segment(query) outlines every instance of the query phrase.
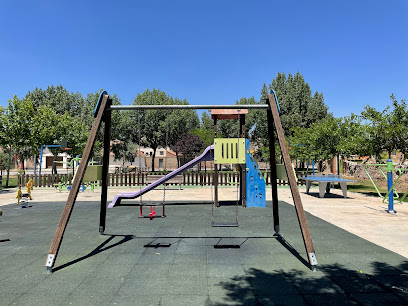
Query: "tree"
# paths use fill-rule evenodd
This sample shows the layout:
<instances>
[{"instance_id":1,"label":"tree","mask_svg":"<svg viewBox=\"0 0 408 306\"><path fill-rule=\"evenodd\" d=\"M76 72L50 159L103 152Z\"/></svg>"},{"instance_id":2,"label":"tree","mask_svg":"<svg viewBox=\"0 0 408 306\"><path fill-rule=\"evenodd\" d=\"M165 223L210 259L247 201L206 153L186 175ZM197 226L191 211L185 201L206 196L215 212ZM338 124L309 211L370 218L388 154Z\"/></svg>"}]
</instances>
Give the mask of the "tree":
<instances>
[{"instance_id":1,"label":"tree","mask_svg":"<svg viewBox=\"0 0 408 306\"><path fill-rule=\"evenodd\" d=\"M366 126L368 137L366 145L369 149L370 155L375 156L379 160L382 152L386 151L390 159L392 151L398 150L403 154L405 159L408 152L408 133L407 129L408 121L408 111L406 103L406 100L397 101L393 93L390 97L393 109L389 105L382 111L378 111L374 108L367 105L361 113L363 119L367 121Z\"/></svg>"},{"instance_id":2,"label":"tree","mask_svg":"<svg viewBox=\"0 0 408 306\"><path fill-rule=\"evenodd\" d=\"M284 73L278 73L276 77L269 86L269 90L274 89L277 95L281 112L281 119L283 128L286 136L291 136L293 133L292 129L296 127L308 127L313 123L332 115L328 113L328 108L324 101L323 94L316 92L313 96L310 87L301 74L298 72L294 75L289 73L287 77ZM264 96L265 85L262 92L262 96Z\"/></svg>"},{"instance_id":3,"label":"tree","mask_svg":"<svg viewBox=\"0 0 408 306\"><path fill-rule=\"evenodd\" d=\"M149 147L153 149L152 164L152 171L154 171L156 151L157 147L165 147L168 143L168 135L169 120L167 120L171 114L171 110L157 109L150 109L148 110L138 110L135 115L131 118L132 124L140 129L141 139L139 139L139 132L134 133L132 137L133 142ZM146 89L143 93L136 96L133 103L135 105L167 105L174 104L174 99L169 96L164 92L157 89L150 90Z\"/></svg>"},{"instance_id":4,"label":"tree","mask_svg":"<svg viewBox=\"0 0 408 306\"><path fill-rule=\"evenodd\" d=\"M179 152L181 153L190 160L191 159L201 152L204 147L204 143L199 136L195 135L191 133L186 133L182 135L181 136L177 142L172 146L172 148L175 152Z\"/></svg>"},{"instance_id":5,"label":"tree","mask_svg":"<svg viewBox=\"0 0 408 306\"><path fill-rule=\"evenodd\" d=\"M303 162L311 160L318 161L330 160L337 156L342 155L348 157L355 154L365 154L367 151L364 145L367 136L365 128L361 123L361 118L353 114L351 116L342 118L327 117L318 122L313 123L309 128L303 127L294 128L294 134L289 141L292 149L291 156Z\"/></svg>"},{"instance_id":6,"label":"tree","mask_svg":"<svg viewBox=\"0 0 408 306\"><path fill-rule=\"evenodd\" d=\"M199 119L196 111L191 109L175 109L177 110L172 110L167 119L166 126L167 124L167 141L166 145L170 145L176 154L178 166L180 166L179 154L180 152L176 150L180 147L175 145L182 137L199 126ZM174 104L184 105L188 105L188 102L185 100L174 99Z\"/></svg>"},{"instance_id":7,"label":"tree","mask_svg":"<svg viewBox=\"0 0 408 306\"><path fill-rule=\"evenodd\" d=\"M21 154L25 152L28 148L32 147L32 139L33 139L30 128L30 122L34 112L33 104L29 101L20 100L16 95L9 102L7 108L3 109L0 115L0 145L9 158L10 159L7 165L7 170L6 187L8 187L10 169L13 164L12 158L17 157L22 160Z\"/></svg>"}]
</instances>

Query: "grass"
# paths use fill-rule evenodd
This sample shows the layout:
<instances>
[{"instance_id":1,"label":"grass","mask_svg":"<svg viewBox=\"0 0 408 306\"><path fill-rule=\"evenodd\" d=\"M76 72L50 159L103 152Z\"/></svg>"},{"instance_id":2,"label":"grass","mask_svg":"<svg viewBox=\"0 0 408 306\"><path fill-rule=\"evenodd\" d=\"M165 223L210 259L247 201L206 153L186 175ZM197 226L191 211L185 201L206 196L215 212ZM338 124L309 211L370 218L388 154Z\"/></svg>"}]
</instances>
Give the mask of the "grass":
<instances>
[{"instance_id":1,"label":"grass","mask_svg":"<svg viewBox=\"0 0 408 306\"><path fill-rule=\"evenodd\" d=\"M377 192L373 185L369 179L358 179L356 183L352 183L348 184L347 188L349 191L361 193L366 195L371 196L379 197ZM387 190L386 182L385 181L381 181L377 183L379 191L384 195L386 194ZM398 191L402 191L403 192L398 192L400 198L403 198L402 197L407 190L401 190L401 186ZM404 200L403 202L408 202L408 195ZM335 184L335 188L339 189L340 187L336 185ZM349 178L352 179L354 178Z\"/></svg>"},{"instance_id":2,"label":"grass","mask_svg":"<svg viewBox=\"0 0 408 306\"><path fill-rule=\"evenodd\" d=\"M17 176L10 176L9 179L9 183L7 188L12 188L17 187L18 183ZM6 175L3 175L2 178L2 187L5 188L6 186Z\"/></svg>"}]
</instances>

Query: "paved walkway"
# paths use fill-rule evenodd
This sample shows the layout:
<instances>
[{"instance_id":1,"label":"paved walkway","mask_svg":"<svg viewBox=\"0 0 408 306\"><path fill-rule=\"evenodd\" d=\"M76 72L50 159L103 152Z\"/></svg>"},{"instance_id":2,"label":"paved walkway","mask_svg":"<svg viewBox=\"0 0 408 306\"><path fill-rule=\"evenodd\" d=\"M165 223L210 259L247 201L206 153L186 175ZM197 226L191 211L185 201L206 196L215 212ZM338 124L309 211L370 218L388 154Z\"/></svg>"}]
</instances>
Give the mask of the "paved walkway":
<instances>
[{"instance_id":1,"label":"paved walkway","mask_svg":"<svg viewBox=\"0 0 408 306\"><path fill-rule=\"evenodd\" d=\"M106 235L98 235L99 203L100 191L80 193L69 224L57 259L54 274L47 275L43 266L68 193L35 189L33 193L34 199L30 208L18 209L14 201L15 194L3 192L0 196L3 212L0 221L0 305L271 305L275 304L294 305L408 305L408 259L404 251L407 211L405 206L396 206L398 213L395 217L382 212L384 206L379 200L349 193L349 199L343 199L337 191L329 198L319 199L317 193L306 195L301 191L320 270L314 273L305 265L305 252L294 208L291 204L290 191L286 188L279 188L282 240L273 236L271 204L266 208L238 208L240 226L236 228L211 228L211 205L197 203L211 199L211 188L186 188L182 191L166 190L166 201L179 203L166 205L166 219L138 219L138 208L120 207L108 210ZM221 221L235 217L236 208L232 205L214 209L215 218ZM223 199L236 200L236 188L222 188L220 194ZM155 191L143 197L144 201L163 199L163 191ZM390 240L397 225L396 245L382 240ZM109 200L120 190L110 188Z\"/></svg>"}]
</instances>

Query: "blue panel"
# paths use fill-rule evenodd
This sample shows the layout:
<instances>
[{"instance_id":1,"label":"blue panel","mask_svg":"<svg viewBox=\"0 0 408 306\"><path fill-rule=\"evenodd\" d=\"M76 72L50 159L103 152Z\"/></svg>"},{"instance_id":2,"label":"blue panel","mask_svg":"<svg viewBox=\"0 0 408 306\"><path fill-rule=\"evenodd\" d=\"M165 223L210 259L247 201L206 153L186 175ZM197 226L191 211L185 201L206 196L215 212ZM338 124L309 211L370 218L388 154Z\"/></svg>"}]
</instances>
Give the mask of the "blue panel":
<instances>
[{"instance_id":1,"label":"blue panel","mask_svg":"<svg viewBox=\"0 0 408 306\"><path fill-rule=\"evenodd\" d=\"M266 207L265 182L263 176L259 170L255 161L250 151L249 146L250 143L248 139L246 139L246 199L247 207Z\"/></svg>"}]
</instances>

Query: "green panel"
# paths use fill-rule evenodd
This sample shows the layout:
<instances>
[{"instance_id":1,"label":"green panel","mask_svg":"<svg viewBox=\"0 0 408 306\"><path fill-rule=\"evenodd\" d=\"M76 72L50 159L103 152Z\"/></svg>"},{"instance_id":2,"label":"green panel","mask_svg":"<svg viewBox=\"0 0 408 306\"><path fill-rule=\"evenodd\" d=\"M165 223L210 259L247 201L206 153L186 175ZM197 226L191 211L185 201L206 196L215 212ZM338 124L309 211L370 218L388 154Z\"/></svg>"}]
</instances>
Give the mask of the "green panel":
<instances>
[{"instance_id":1,"label":"green panel","mask_svg":"<svg viewBox=\"0 0 408 306\"><path fill-rule=\"evenodd\" d=\"M89 182L97 181L102 179L102 165L88 165L82 182L84 183Z\"/></svg>"},{"instance_id":2,"label":"green panel","mask_svg":"<svg viewBox=\"0 0 408 306\"><path fill-rule=\"evenodd\" d=\"M234 164L246 164L245 155L245 138L214 138L214 164L227 164L229 163ZM238 142L239 139L239 144Z\"/></svg>"},{"instance_id":3,"label":"green panel","mask_svg":"<svg viewBox=\"0 0 408 306\"><path fill-rule=\"evenodd\" d=\"M277 179L279 179L284 181L288 181L288 177L286 172L284 164L277 164L276 167L276 171ZM296 175L296 173L292 164L292 169L295 176L297 182L298 179Z\"/></svg>"}]
</instances>

